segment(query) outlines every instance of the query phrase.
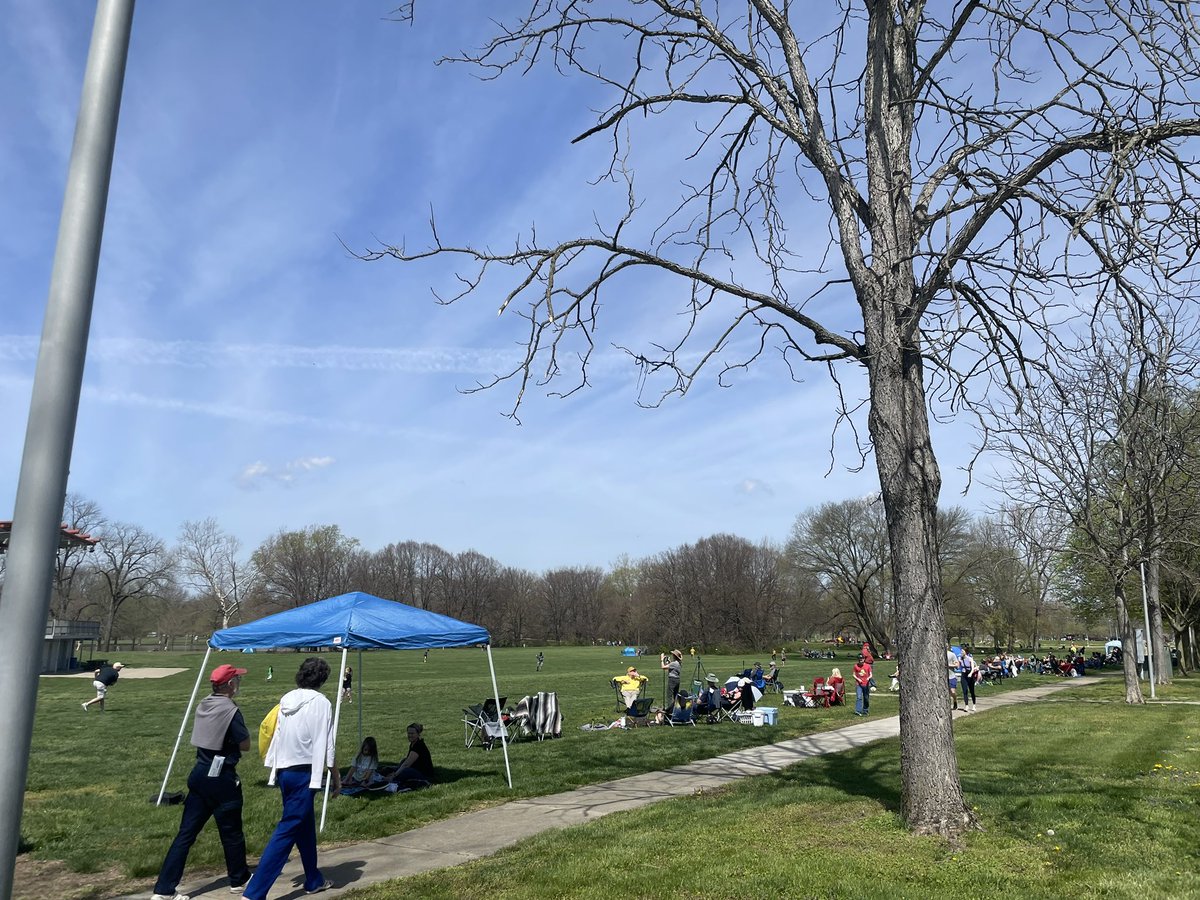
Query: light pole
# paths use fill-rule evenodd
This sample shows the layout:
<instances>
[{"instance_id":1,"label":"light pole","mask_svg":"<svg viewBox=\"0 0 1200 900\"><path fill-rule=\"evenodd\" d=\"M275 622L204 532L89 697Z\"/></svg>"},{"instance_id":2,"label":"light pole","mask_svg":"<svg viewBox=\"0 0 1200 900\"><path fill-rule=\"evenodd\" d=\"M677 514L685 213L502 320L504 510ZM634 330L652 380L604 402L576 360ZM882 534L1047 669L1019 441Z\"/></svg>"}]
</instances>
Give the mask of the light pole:
<instances>
[{"instance_id":1,"label":"light pole","mask_svg":"<svg viewBox=\"0 0 1200 900\"><path fill-rule=\"evenodd\" d=\"M1145 565L1144 560L1139 562L1143 600L1143 605L1145 629L1145 641L1147 664L1147 669L1150 687L1151 699L1156 699L1155 677L1153 663L1154 645L1151 637L1147 590L1145 572Z\"/></svg>"},{"instance_id":2,"label":"light pole","mask_svg":"<svg viewBox=\"0 0 1200 900\"><path fill-rule=\"evenodd\" d=\"M67 179L19 477L0 618L0 708L6 727L0 730L0 900L11 900L45 628L80 394L134 4L134 0L98 0Z\"/></svg>"}]
</instances>

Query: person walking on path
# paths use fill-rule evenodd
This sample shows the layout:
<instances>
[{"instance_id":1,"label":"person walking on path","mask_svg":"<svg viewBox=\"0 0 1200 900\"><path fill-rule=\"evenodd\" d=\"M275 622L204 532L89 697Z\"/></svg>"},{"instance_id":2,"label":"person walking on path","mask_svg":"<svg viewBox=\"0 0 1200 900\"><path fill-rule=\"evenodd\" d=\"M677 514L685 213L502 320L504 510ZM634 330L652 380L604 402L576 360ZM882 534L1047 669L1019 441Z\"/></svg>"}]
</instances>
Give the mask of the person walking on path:
<instances>
[{"instance_id":1,"label":"person walking on path","mask_svg":"<svg viewBox=\"0 0 1200 900\"><path fill-rule=\"evenodd\" d=\"M176 893L191 848L210 817L215 819L224 854L231 892L240 892L250 878L242 822L243 796L236 768L242 753L250 750L250 734L240 710L234 701L247 670L223 663L210 673L212 693L197 705L190 742L197 748L195 765L188 778L188 793L184 803L179 830L162 863L151 900L189 900L188 895Z\"/></svg>"},{"instance_id":2,"label":"person walking on path","mask_svg":"<svg viewBox=\"0 0 1200 900\"><path fill-rule=\"evenodd\" d=\"M353 703L352 690L353 674L352 667L347 666L344 673L342 681L342 698L349 703Z\"/></svg>"},{"instance_id":3,"label":"person walking on path","mask_svg":"<svg viewBox=\"0 0 1200 900\"><path fill-rule=\"evenodd\" d=\"M948 672L948 684L949 696L952 703L952 711L957 711L959 707L957 689L961 664L959 658L948 645L946 652L946 661Z\"/></svg>"},{"instance_id":4,"label":"person walking on path","mask_svg":"<svg viewBox=\"0 0 1200 900\"><path fill-rule=\"evenodd\" d=\"M334 886L323 875L317 865L316 827L313 800L322 785L324 773L329 773L331 793L340 793L340 772L336 766L331 703L320 691L331 673L328 664L320 658L310 657L301 664L295 678L297 688L281 697L278 723L264 762L271 771L268 784L279 784L282 802L282 816L264 850L255 873L244 889L243 900L265 900L294 847L298 849L304 870L304 891L312 895Z\"/></svg>"},{"instance_id":5,"label":"person walking on path","mask_svg":"<svg viewBox=\"0 0 1200 900\"><path fill-rule=\"evenodd\" d=\"M666 692L667 698L666 708L668 712L674 707L680 684L681 676L681 662L683 654L681 650L675 649L669 654L662 654L660 666L666 672L667 684Z\"/></svg>"},{"instance_id":6,"label":"person walking on path","mask_svg":"<svg viewBox=\"0 0 1200 900\"><path fill-rule=\"evenodd\" d=\"M536 656L536 671L540 672L543 666L544 662L544 655L542 651L539 651Z\"/></svg>"},{"instance_id":7,"label":"person walking on path","mask_svg":"<svg viewBox=\"0 0 1200 900\"><path fill-rule=\"evenodd\" d=\"M960 658L960 676L962 683L962 689L964 708L969 712L977 711L975 688L980 676L980 671L969 647L963 646Z\"/></svg>"},{"instance_id":8,"label":"person walking on path","mask_svg":"<svg viewBox=\"0 0 1200 900\"><path fill-rule=\"evenodd\" d=\"M860 654L857 661L853 667L853 675L856 685L856 695L855 716L867 716L869 712L870 694L870 687L873 676L871 663L865 655Z\"/></svg>"},{"instance_id":9,"label":"person walking on path","mask_svg":"<svg viewBox=\"0 0 1200 900\"><path fill-rule=\"evenodd\" d=\"M86 711L94 704L98 703L102 713L105 709L105 701L108 690L118 681L120 672L124 667L123 663L117 662L110 666L98 668L94 675L93 686L96 691L96 697L88 701L82 702L82 708Z\"/></svg>"}]
</instances>

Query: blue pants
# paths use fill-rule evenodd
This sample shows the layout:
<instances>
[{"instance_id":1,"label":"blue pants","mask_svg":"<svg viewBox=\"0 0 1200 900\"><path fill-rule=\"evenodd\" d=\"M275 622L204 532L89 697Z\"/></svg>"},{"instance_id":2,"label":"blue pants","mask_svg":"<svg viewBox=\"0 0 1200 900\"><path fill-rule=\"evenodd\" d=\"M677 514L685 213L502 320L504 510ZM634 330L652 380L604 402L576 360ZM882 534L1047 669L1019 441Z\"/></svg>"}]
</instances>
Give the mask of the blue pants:
<instances>
[{"instance_id":1,"label":"blue pants","mask_svg":"<svg viewBox=\"0 0 1200 900\"><path fill-rule=\"evenodd\" d=\"M197 763L188 777L188 794L184 804L179 830L164 859L154 890L156 894L173 895L182 877L190 849L210 817L215 819L224 852L227 872L232 886L244 885L251 875L246 863L246 847L242 824L243 797L235 768L229 767L214 779L207 776L209 765Z\"/></svg>"},{"instance_id":2,"label":"blue pants","mask_svg":"<svg viewBox=\"0 0 1200 900\"><path fill-rule=\"evenodd\" d=\"M855 713L862 715L867 715L869 710L870 686L866 685L856 684L856 702Z\"/></svg>"},{"instance_id":3,"label":"blue pants","mask_svg":"<svg viewBox=\"0 0 1200 900\"><path fill-rule=\"evenodd\" d=\"M244 891L244 896L253 900L264 900L284 867L293 846L298 849L305 873L304 890L309 891L317 890L324 882L324 878L317 866L316 827L313 801L317 791L309 787L310 775L309 771L291 771L279 770L276 775L282 798L282 816L264 850L254 874Z\"/></svg>"}]
</instances>

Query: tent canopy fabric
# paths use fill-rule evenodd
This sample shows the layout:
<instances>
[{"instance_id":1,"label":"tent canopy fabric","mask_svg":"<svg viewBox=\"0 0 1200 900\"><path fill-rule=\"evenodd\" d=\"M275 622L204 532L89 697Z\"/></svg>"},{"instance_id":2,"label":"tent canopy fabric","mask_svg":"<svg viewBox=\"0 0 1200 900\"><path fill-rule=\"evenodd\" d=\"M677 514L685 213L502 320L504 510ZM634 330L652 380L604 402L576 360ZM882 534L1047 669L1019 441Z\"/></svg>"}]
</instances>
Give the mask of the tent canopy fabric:
<instances>
[{"instance_id":1,"label":"tent canopy fabric","mask_svg":"<svg viewBox=\"0 0 1200 900\"><path fill-rule=\"evenodd\" d=\"M352 592L316 602L241 625L214 632L208 643L212 648L226 650L264 649L284 647L327 647L357 649L424 649L491 644L490 635L484 628L429 611L361 592Z\"/></svg>"},{"instance_id":2,"label":"tent canopy fabric","mask_svg":"<svg viewBox=\"0 0 1200 900\"><path fill-rule=\"evenodd\" d=\"M1120 648L1123 646L1122 641L1114 639L1106 642L1105 645L1105 651L1107 652L1115 648Z\"/></svg>"}]
</instances>

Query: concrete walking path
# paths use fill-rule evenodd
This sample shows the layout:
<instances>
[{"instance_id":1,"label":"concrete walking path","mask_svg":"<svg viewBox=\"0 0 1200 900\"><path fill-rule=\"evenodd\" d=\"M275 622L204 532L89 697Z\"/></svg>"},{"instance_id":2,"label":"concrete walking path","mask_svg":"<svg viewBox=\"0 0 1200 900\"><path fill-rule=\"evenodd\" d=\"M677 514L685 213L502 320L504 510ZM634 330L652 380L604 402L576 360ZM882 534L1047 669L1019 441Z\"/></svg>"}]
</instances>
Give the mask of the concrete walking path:
<instances>
[{"instance_id":1,"label":"concrete walking path","mask_svg":"<svg viewBox=\"0 0 1200 900\"><path fill-rule=\"evenodd\" d=\"M729 753L717 757L541 797L515 800L498 806L449 818L391 836L319 851L319 863L323 874L337 886L319 896L333 898L347 891L487 857L526 838L553 829L588 823L608 814L716 788L744 778L777 772L806 759L859 747L899 735L899 716L860 720L841 728ZM990 696L979 702L979 711L1040 699L1086 680L1064 680ZM269 894L269 900L297 900L304 897L303 870L295 852ZM195 884L185 881L178 889L195 898L231 897L224 876ZM147 900L148 891L113 900Z\"/></svg>"}]
</instances>

